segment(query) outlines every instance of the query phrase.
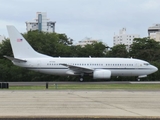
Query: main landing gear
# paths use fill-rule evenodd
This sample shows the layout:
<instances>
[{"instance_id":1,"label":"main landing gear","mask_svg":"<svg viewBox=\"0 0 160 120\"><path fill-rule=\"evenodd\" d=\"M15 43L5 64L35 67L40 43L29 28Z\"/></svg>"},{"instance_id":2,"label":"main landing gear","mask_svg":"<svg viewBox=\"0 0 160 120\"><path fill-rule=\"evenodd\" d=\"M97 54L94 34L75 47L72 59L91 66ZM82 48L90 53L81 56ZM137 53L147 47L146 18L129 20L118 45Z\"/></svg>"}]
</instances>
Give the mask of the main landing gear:
<instances>
[{"instance_id":1,"label":"main landing gear","mask_svg":"<svg viewBox=\"0 0 160 120\"><path fill-rule=\"evenodd\" d=\"M83 82L83 78L81 76L80 81L81 82Z\"/></svg>"},{"instance_id":2,"label":"main landing gear","mask_svg":"<svg viewBox=\"0 0 160 120\"><path fill-rule=\"evenodd\" d=\"M84 74L82 73L80 76L80 82L83 82L83 78Z\"/></svg>"},{"instance_id":3,"label":"main landing gear","mask_svg":"<svg viewBox=\"0 0 160 120\"><path fill-rule=\"evenodd\" d=\"M135 79L138 81L140 81L140 78L138 77Z\"/></svg>"}]
</instances>

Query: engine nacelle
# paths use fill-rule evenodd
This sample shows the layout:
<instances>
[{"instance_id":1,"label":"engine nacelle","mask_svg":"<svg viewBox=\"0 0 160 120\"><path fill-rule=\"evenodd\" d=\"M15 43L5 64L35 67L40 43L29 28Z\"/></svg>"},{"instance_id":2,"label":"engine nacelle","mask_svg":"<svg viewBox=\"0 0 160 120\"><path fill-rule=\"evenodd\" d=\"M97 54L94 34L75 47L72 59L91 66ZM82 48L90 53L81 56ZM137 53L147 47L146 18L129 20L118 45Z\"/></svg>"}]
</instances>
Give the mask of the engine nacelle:
<instances>
[{"instance_id":1,"label":"engine nacelle","mask_svg":"<svg viewBox=\"0 0 160 120\"><path fill-rule=\"evenodd\" d=\"M109 70L105 70L99 69L101 70L95 70L93 73L93 79L110 79L111 77L111 71Z\"/></svg>"}]
</instances>

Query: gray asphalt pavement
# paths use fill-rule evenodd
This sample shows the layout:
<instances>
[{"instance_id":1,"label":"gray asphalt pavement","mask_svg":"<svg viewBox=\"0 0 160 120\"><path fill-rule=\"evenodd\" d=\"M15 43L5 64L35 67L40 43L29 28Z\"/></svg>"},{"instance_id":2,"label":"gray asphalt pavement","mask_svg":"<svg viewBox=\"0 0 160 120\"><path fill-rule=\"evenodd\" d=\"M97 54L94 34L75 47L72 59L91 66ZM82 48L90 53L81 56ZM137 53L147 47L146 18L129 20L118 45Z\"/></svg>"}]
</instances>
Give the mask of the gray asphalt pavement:
<instances>
[{"instance_id":1,"label":"gray asphalt pavement","mask_svg":"<svg viewBox=\"0 0 160 120\"><path fill-rule=\"evenodd\" d=\"M11 90L0 90L0 118L5 117L25 117L34 118L38 117L43 118L51 118L49 117L58 118L65 118L63 117L72 118L119 118L123 117L128 118L144 118L148 119L151 118L155 118L160 119L160 91L138 91L130 90L132 91L120 90L100 90L96 91L86 90L80 91L82 90L39 90L41 91L35 90L22 90L24 91L16 90L17 91Z\"/></svg>"}]
</instances>

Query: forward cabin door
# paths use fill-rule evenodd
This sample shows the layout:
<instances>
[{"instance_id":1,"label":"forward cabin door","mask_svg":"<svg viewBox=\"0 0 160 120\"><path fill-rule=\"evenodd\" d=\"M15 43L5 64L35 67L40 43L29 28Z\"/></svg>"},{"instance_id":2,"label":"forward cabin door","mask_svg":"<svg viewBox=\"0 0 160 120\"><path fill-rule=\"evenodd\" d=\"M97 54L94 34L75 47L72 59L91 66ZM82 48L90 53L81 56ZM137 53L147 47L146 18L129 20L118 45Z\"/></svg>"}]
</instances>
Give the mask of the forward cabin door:
<instances>
[{"instance_id":1,"label":"forward cabin door","mask_svg":"<svg viewBox=\"0 0 160 120\"><path fill-rule=\"evenodd\" d=\"M38 72L41 67L41 61L39 59L37 62L37 67L36 65Z\"/></svg>"},{"instance_id":2,"label":"forward cabin door","mask_svg":"<svg viewBox=\"0 0 160 120\"><path fill-rule=\"evenodd\" d=\"M139 72L139 63L136 62L134 68L135 66L135 69L133 73L133 75L137 75Z\"/></svg>"}]
</instances>

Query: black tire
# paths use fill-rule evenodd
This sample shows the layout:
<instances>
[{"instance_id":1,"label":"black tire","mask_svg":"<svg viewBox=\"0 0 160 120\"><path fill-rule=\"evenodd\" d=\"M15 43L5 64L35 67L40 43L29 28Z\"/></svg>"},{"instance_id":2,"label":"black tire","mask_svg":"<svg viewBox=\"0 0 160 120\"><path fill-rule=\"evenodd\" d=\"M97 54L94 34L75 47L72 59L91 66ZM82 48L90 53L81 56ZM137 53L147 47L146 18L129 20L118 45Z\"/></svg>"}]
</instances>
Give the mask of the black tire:
<instances>
[{"instance_id":1,"label":"black tire","mask_svg":"<svg viewBox=\"0 0 160 120\"><path fill-rule=\"evenodd\" d=\"M80 78L80 82L83 82L83 78Z\"/></svg>"}]
</instances>

